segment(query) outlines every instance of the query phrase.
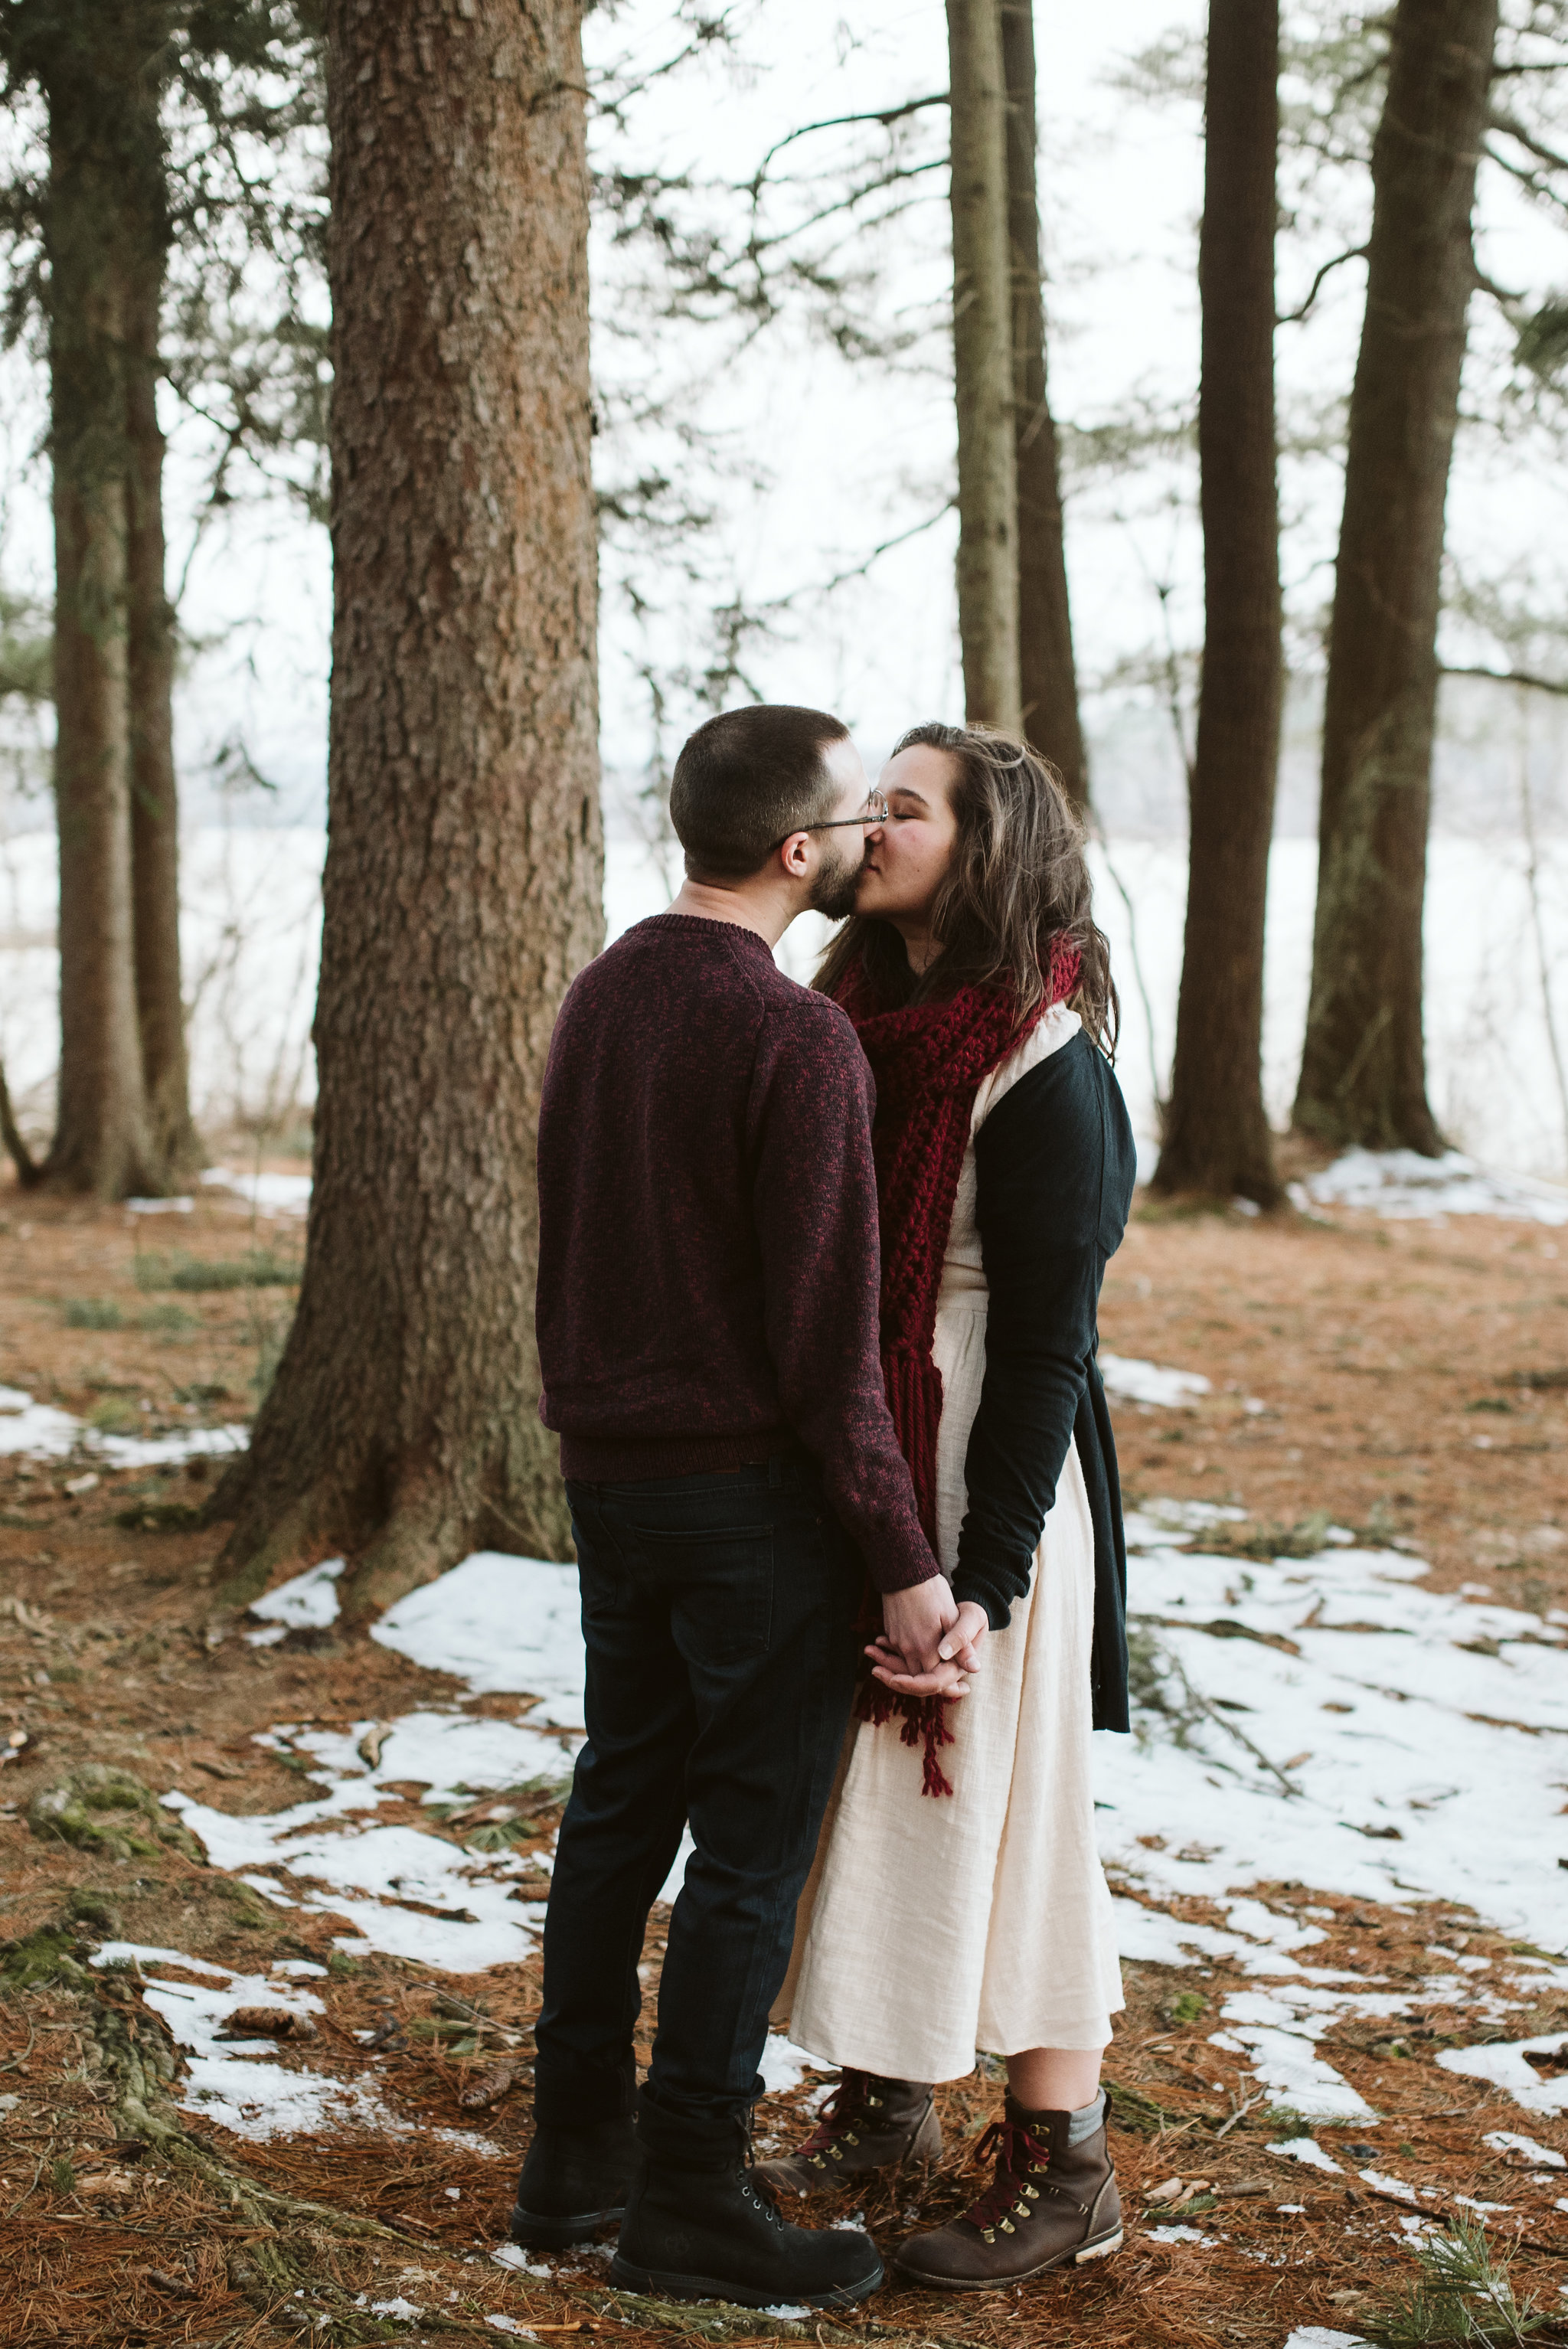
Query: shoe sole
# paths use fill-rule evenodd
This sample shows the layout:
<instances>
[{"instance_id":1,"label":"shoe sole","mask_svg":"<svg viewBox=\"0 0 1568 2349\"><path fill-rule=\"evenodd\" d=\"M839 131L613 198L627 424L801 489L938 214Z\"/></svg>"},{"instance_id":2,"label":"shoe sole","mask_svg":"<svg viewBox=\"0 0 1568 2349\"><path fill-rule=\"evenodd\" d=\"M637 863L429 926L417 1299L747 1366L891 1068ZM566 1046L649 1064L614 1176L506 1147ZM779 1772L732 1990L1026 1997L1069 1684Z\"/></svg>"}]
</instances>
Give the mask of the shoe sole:
<instances>
[{"instance_id":1,"label":"shoe sole","mask_svg":"<svg viewBox=\"0 0 1568 2349\"><path fill-rule=\"evenodd\" d=\"M561 2249L589 2240L611 2223L619 2224L624 2216L624 2205L591 2212L576 2213L558 2218L532 2213L519 2204L513 2207L509 2231L511 2240L521 2246L539 2249Z\"/></svg>"},{"instance_id":2,"label":"shoe sole","mask_svg":"<svg viewBox=\"0 0 1568 2349\"><path fill-rule=\"evenodd\" d=\"M622 2289L665 2299L717 2301L760 2310L779 2304L782 2297L793 2304L820 2309L851 2306L876 2290L885 2280L885 2271L879 2257L873 2274L824 2293L788 2293L779 2283L762 2290L750 2289L734 2282L676 2272L644 2270L615 2254L610 2264L611 2280Z\"/></svg>"},{"instance_id":3,"label":"shoe sole","mask_svg":"<svg viewBox=\"0 0 1568 2349\"><path fill-rule=\"evenodd\" d=\"M895 2254L894 2266L903 2276L929 2288L952 2292L995 2290L1026 2281L1067 2264L1082 2264L1109 2256L1123 2247L1123 2231L1119 2227L1110 2234L1067 2251L1027 2270L993 2277L963 2277L926 2272Z\"/></svg>"}]
</instances>

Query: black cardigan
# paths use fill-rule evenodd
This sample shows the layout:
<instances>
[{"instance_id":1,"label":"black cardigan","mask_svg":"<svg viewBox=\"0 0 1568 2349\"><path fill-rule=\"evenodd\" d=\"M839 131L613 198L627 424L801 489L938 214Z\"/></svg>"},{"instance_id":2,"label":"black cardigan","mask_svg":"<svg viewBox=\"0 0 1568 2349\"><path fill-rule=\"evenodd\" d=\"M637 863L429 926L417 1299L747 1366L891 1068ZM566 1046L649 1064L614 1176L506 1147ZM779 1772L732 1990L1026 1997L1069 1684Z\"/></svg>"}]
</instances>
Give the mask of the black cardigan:
<instances>
[{"instance_id":1,"label":"black cardigan","mask_svg":"<svg viewBox=\"0 0 1568 2349\"><path fill-rule=\"evenodd\" d=\"M1114 1440L1096 1356L1098 1300L1106 1263L1121 1241L1136 1178L1136 1147L1121 1092L1104 1057L1081 1032L1012 1086L975 1135L978 1225L988 1296L984 1386L966 1455L967 1505L952 1585L955 1597L981 1604L994 1630L1008 1624L1012 1601L1027 1591L1033 1560L1071 1440L1076 1436L1094 1527L1095 1589L1091 1679L1094 1728L1129 1730L1125 1547Z\"/></svg>"}]
</instances>

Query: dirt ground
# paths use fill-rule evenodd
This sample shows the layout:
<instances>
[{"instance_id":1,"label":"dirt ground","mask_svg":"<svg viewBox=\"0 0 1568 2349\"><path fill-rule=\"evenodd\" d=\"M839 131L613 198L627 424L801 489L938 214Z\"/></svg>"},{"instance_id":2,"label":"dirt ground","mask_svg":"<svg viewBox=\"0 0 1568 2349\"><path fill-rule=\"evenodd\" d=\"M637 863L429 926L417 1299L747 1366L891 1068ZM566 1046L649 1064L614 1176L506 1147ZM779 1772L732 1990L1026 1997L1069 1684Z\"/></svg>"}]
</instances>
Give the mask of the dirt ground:
<instances>
[{"instance_id":1,"label":"dirt ground","mask_svg":"<svg viewBox=\"0 0 1568 2349\"><path fill-rule=\"evenodd\" d=\"M529 2025L539 2003L536 1961L460 1980L405 1959L345 1957L331 1912L280 1908L170 1844L117 1860L28 1830L27 1803L85 1763L108 1764L232 1812L280 1810L301 1798L306 1762L254 1741L279 1722L337 1729L466 1692L362 1638L306 1632L256 1649L212 1617L220 1533L199 1522L210 1469L124 1470L0 1459L0 2344L133 2344L492 2340L521 2325L549 2344L562 2333L761 2340L791 2328L727 2311L645 2311L608 2292L603 2251L509 2270L494 2262L529 2127ZM1212 1389L1192 1410L1116 1406L1129 1495L1227 1501L1250 1512L1236 1537L1306 1538L1330 1522L1429 1557L1435 1588L1479 1587L1542 1614L1568 1604L1568 1239L1527 1225L1161 1216L1143 1211L1109 1272L1101 1319L1105 1349L1204 1373ZM1128 2241L1115 2258L1008 2292L948 2298L889 2287L841 2323L795 2329L828 2344L885 2334L920 2343L1247 2344L1279 2349L1295 2325L1356 2331L1372 2293L1410 2279L1397 2194L1276 2156L1249 2073L1208 2036L1239 1971L1128 1965L1129 2006L1109 2058ZM0 1381L116 1433L151 1434L248 1418L287 1323L289 1286L202 1287L193 1267L235 1264L284 1275L298 1258L301 1226L209 1193L191 1216L144 1217L41 1203L0 1191ZM115 1937L255 1973L290 1957L325 1966L318 2035L279 2060L368 2084L407 2129L245 2141L186 2113L181 2142L125 2127L126 2048L179 2099L178 2069L134 1971L91 1971L90 1950ZM1475 2023L1433 2003L1395 2041L1377 2023L1337 2020L1323 2051L1384 2117L1346 2150L1378 2174L1494 2208L1489 2231L1515 2252L1514 2283L1553 2308L1568 2279L1563 2178L1481 2142L1501 2129L1568 2154L1568 2127L1434 2065L1437 2051ZM1313 1961L1400 1989L1451 1970L1455 1950L1509 1981L1510 1943L1444 1904L1384 1911L1293 1881L1258 1896L1325 1926ZM941 2092L948 2150L933 2178L824 2205L825 2218L859 2211L886 2251L921 2214L934 2224L976 2192L973 2142L999 2106L999 2083L981 2073ZM1505 2037L1568 2031L1568 1990L1510 2013ZM761 2108L763 2137L799 2135L804 2087ZM412 1783L381 1814L433 1831ZM656 1910L646 1953L650 2015L665 1927ZM465 1698L469 1708L515 1716L515 1700ZM530 1848L544 1851L559 1813L545 1811Z\"/></svg>"}]
</instances>

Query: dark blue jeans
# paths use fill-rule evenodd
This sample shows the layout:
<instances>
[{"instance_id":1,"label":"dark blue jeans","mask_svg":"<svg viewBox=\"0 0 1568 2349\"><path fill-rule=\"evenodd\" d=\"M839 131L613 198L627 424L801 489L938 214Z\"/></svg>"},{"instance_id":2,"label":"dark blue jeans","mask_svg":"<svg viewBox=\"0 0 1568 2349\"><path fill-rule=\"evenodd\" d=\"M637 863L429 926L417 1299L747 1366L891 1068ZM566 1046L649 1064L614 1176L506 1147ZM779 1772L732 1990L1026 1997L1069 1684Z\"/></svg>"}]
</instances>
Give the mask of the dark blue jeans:
<instances>
[{"instance_id":1,"label":"dark blue jeans","mask_svg":"<svg viewBox=\"0 0 1568 2349\"><path fill-rule=\"evenodd\" d=\"M560 1836L545 1930L543 2003L537 2028L536 2115L541 2121L581 2122L631 2109L633 2034L642 2002L637 1970L647 1919L689 1824L695 1847L670 1922L652 2061L644 2094L667 2125L696 2135L731 2125L761 2091L757 2071L849 1715L855 1672L854 1618L861 1576L857 1554L825 1506L814 1467L793 1457L732 1472L612 1485L569 1483L587 1651L586 1732Z\"/></svg>"}]
</instances>

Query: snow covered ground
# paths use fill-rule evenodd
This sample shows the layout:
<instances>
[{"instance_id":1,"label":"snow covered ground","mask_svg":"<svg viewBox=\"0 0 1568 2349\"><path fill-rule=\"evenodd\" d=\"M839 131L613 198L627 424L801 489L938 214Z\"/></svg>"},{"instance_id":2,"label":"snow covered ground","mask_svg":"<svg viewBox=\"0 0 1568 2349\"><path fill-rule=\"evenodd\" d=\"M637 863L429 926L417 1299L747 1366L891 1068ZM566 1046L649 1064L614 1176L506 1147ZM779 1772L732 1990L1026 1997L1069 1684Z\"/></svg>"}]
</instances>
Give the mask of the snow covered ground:
<instances>
[{"instance_id":1,"label":"snow covered ground","mask_svg":"<svg viewBox=\"0 0 1568 2349\"><path fill-rule=\"evenodd\" d=\"M1129 1519L1137 1712L1134 1736L1096 1740L1102 1851L1112 1878L1123 1955L1201 1971L1220 1956L1238 1964L1251 1986L1225 1997L1213 2043L1241 2057L1269 2102L1305 2115L1318 2131L1368 2121L1368 2107L1319 2049L1336 2017L1396 2019L1440 1996L1472 2015L1478 2044L1447 2049L1439 2060L1453 2072L1495 2081L1527 2115L1568 2110L1568 2078L1541 2078L1523 2054L1559 2042L1497 2039L1516 2007L1568 1979L1568 1882L1559 1798L1568 1782L1568 1616L1541 1618L1496 1603L1482 1588L1457 1596L1425 1589L1423 1562L1402 1551L1366 1549L1332 1529L1316 1557L1254 1562L1203 1550L1204 1532L1243 1513L1170 1504ZM428 1804L562 1780L581 1739L583 1656L571 1568L482 1552L388 1610L374 1635L411 1660L456 1675L473 1696L516 1692L517 1717L495 1720L458 1701L339 1732L280 1724L265 1740L307 1761L322 1791L276 1815L233 1816L177 1791L165 1796L221 1865L279 1902L306 1904L346 1919L345 1949L386 1949L465 1973L521 1957L542 1930L543 1903L518 1894L539 1864L377 1819L385 1785L423 1784ZM1272 1909L1259 1892L1279 1883L1387 1904L1436 1900L1468 1905L1524 1946L1497 1963L1455 1950L1448 1974L1425 1977L1417 1992L1314 1961L1324 1934L1310 1908ZM320 1625L336 1614L335 1560L272 1592L254 1610L268 1630ZM1280 2149L1322 2169L1346 2166L1314 2137L1283 2139ZM776 2081L798 2079L810 2060L776 2037L768 2067ZM201 2072L217 2117L235 2105L225 2074ZM1222 1921L1194 1925L1171 1913L1196 1894Z\"/></svg>"}]
</instances>

